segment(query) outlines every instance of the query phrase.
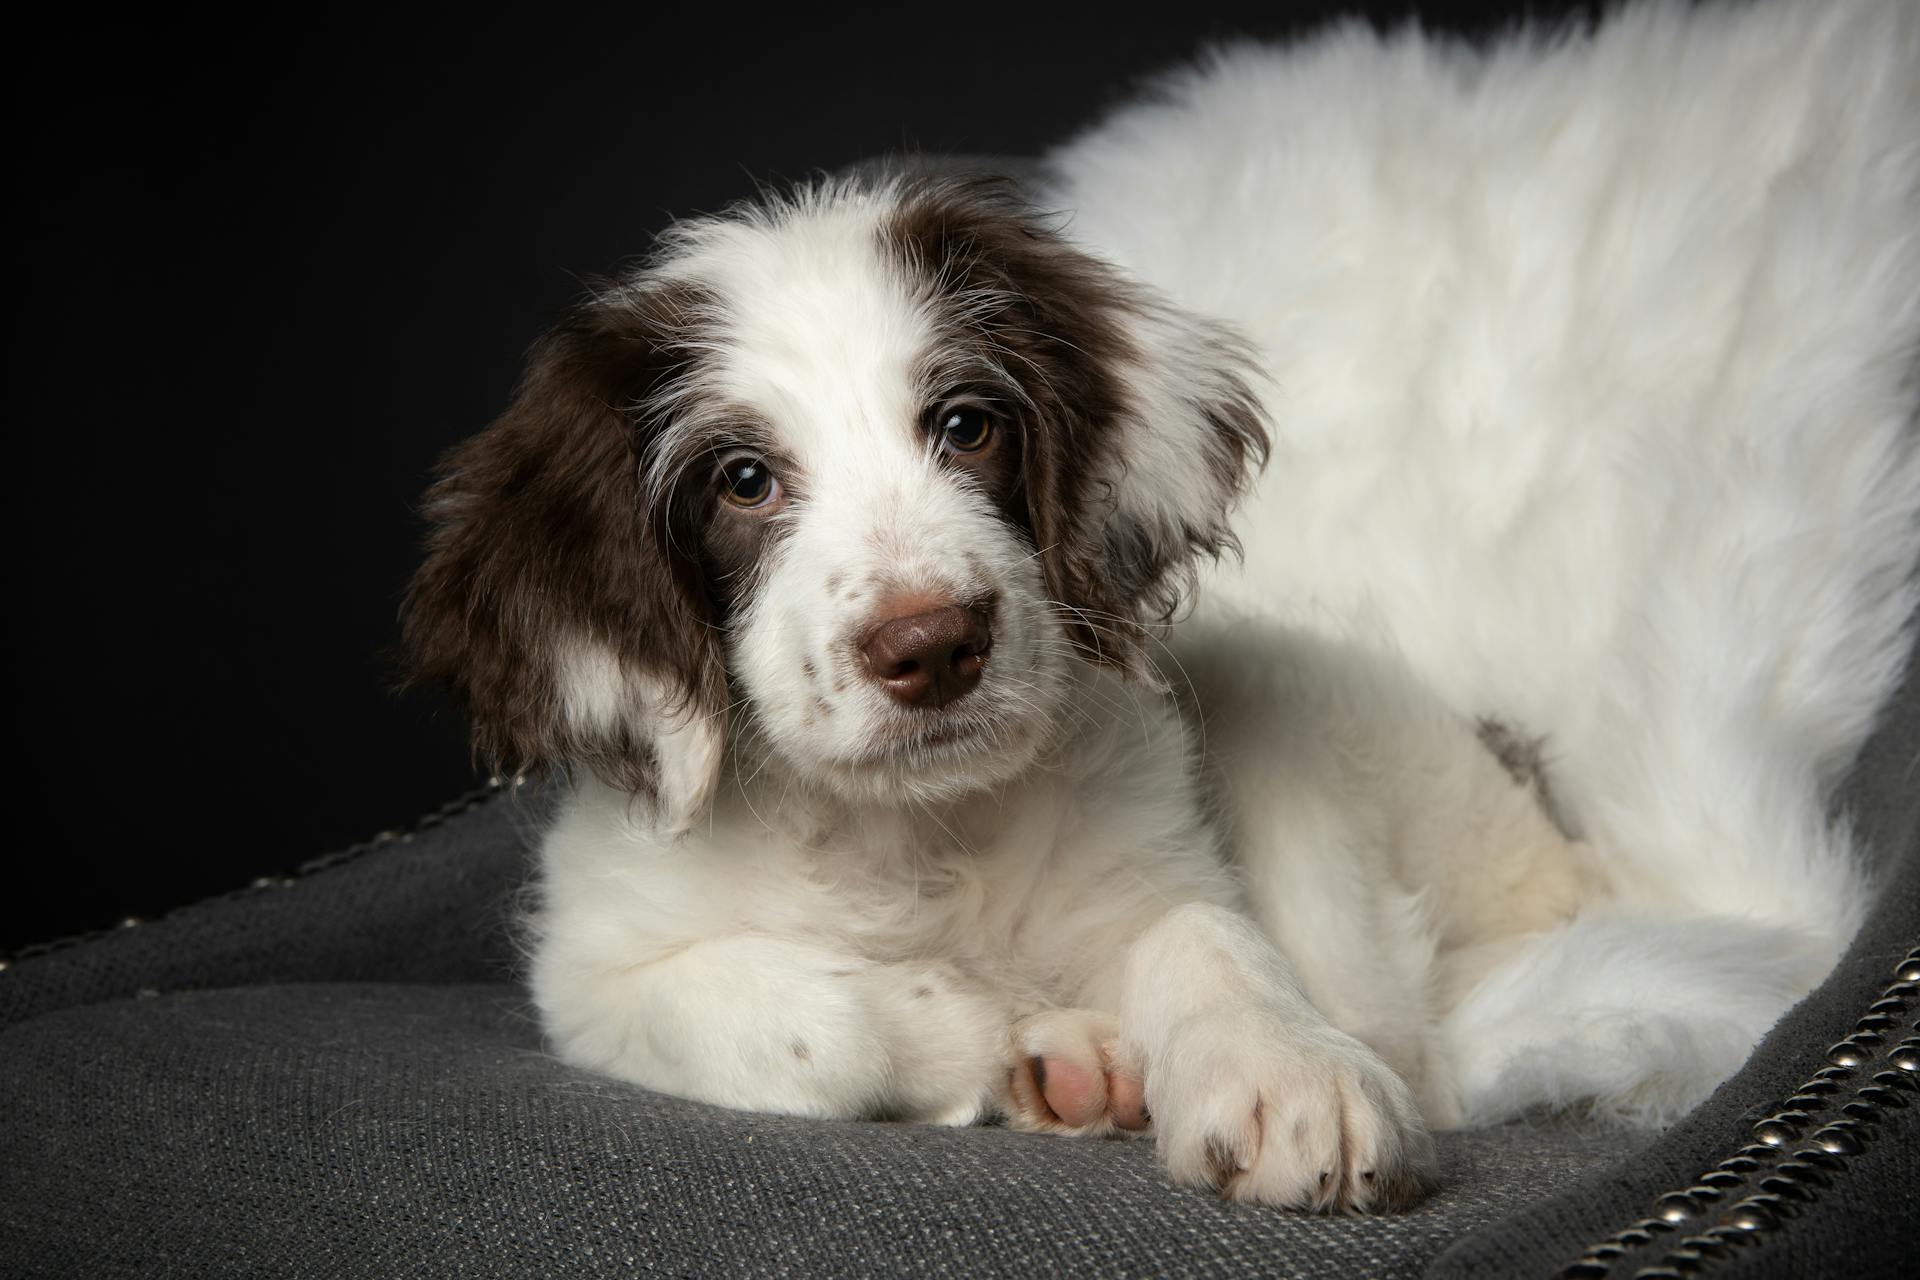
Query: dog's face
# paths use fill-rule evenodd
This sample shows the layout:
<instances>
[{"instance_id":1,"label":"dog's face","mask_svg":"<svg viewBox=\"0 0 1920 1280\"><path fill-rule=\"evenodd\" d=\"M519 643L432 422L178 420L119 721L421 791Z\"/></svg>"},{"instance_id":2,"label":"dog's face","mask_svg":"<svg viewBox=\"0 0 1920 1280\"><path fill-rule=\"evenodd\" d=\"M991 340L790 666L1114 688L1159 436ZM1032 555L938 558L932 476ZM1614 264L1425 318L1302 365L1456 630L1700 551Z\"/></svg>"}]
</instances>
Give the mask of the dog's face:
<instances>
[{"instance_id":1,"label":"dog's face","mask_svg":"<svg viewBox=\"0 0 1920 1280\"><path fill-rule=\"evenodd\" d=\"M730 741L750 740L800 775L862 800L931 799L994 784L1030 766L1062 719L1073 661L1139 668L1145 624L1173 611L1193 558L1227 546L1226 511L1266 443L1239 346L1216 328L1177 313L1075 249L995 183L900 179L832 185L675 227L640 273L604 286L538 346L512 408L454 454L429 499L435 530L407 604L407 636L419 675L448 681L469 703L478 747L512 770L546 763L585 767L652 800L662 826L684 829L701 813Z\"/></svg>"}]
</instances>

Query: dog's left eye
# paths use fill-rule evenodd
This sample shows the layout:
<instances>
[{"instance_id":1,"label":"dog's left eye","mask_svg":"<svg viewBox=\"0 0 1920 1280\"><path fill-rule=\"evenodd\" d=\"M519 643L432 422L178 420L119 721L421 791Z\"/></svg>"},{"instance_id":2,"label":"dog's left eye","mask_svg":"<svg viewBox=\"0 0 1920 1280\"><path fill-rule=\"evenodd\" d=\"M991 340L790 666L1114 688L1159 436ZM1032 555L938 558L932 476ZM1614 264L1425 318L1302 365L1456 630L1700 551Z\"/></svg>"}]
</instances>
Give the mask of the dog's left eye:
<instances>
[{"instance_id":1,"label":"dog's left eye","mask_svg":"<svg viewBox=\"0 0 1920 1280\"><path fill-rule=\"evenodd\" d=\"M720 478L726 500L737 507L750 509L764 507L776 500L781 492L779 482L764 459L756 456L744 455L732 458L722 465Z\"/></svg>"},{"instance_id":2,"label":"dog's left eye","mask_svg":"<svg viewBox=\"0 0 1920 1280\"><path fill-rule=\"evenodd\" d=\"M961 406L938 411L936 420L943 448L956 455L967 455L979 453L992 441L995 425L992 415L979 408Z\"/></svg>"}]
</instances>

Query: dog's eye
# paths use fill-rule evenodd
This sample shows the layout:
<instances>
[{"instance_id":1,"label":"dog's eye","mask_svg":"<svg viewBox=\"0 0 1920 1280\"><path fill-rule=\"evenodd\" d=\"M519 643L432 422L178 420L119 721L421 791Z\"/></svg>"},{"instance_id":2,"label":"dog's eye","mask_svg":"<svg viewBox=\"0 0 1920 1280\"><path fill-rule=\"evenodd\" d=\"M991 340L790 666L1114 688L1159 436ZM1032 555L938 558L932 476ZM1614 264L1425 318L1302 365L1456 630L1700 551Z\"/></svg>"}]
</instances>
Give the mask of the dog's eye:
<instances>
[{"instance_id":1,"label":"dog's eye","mask_svg":"<svg viewBox=\"0 0 1920 1280\"><path fill-rule=\"evenodd\" d=\"M780 494L780 486L771 469L763 458L751 455L742 455L728 460L721 465L721 482L725 499L735 506L748 509L766 506Z\"/></svg>"},{"instance_id":2,"label":"dog's eye","mask_svg":"<svg viewBox=\"0 0 1920 1280\"><path fill-rule=\"evenodd\" d=\"M973 407L957 406L939 412L936 418L943 448L955 455L969 455L982 452L992 440L995 428L993 416L984 410Z\"/></svg>"}]
</instances>

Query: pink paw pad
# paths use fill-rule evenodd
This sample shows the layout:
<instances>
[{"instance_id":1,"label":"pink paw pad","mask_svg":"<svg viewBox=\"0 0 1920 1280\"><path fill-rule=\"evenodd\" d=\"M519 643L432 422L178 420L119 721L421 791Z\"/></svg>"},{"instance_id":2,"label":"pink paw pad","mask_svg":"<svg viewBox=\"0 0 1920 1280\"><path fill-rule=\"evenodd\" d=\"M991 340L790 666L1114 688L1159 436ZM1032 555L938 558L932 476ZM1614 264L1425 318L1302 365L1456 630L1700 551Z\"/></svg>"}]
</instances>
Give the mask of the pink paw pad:
<instances>
[{"instance_id":1,"label":"pink paw pad","mask_svg":"<svg viewBox=\"0 0 1920 1280\"><path fill-rule=\"evenodd\" d=\"M1013 1118L1020 1127L1089 1134L1144 1131L1152 1123L1145 1104L1143 1082L1138 1074L1116 1067L1113 1039L1092 1034L1062 1035L1064 1028L1056 1024L1030 1035L1028 1047L1042 1051L1025 1053L1010 1071L1010 1083L1014 1104Z\"/></svg>"}]
</instances>

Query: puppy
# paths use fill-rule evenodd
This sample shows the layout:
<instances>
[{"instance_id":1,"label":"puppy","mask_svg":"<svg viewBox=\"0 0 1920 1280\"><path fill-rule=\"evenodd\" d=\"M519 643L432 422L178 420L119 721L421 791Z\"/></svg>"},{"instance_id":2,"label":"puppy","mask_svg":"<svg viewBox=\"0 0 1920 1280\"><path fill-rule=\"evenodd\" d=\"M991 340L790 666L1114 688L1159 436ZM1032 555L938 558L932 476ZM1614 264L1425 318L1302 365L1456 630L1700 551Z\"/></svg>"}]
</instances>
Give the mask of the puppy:
<instances>
[{"instance_id":1,"label":"puppy","mask_svg":"<svg viewBox=\"0 0 1920 1280\"><path fill-rule=\"evenodd\" d=\"M1920 10L1905 0L1700 6L1649 0L1548 40L1523 33L1486 51L1348 24L1292 48L1228 47L1047 157L1031 208L1006 182L880 169L675 226L643 268L602 285L541 342L505 416L452 454L430 500L431 545L405 607L415 670L465 699L478 748L506 773L553 768L569 783L543 850L530 979L548 1039L567 1062L694 1100L800 1115L978 1122L1075 1135L1150 1134L1173 1179L1265 1205L1384 1211L1412 1203L1433 1173L1431 1129L1568 1106L1647 1126L1684 1114L1831 968L1869 901L1866 880L1830 797L1903 670L1920 583L1920 457L1910 359L1920 340Z\"/></svg>"},{"instance_id":2,"label":"puppy","mask_svg":"<svg viewBox=\"0 0 1920 1280\"><path fill-rule=\"evenodd\" d=\"M1321 1210L1389 1210L1412 1204L1434 1171L1430 1128L1459 1122L1463 1101L1436 1027L1490 967L1600 891L1524 776L1512 777L1459 716L1383 656L1221 610L1168 632L1198 563L1236 548L1228 514L1269 450L1258 363L1247 345L1078 248L1004 181L886 173L816 185L673 227L643 269L601 285L537 346L510 409L451 455L429 501L432 540L405 607L417 674L451 685L470 709L477 747L509 772L558 767L571 783L544 845L530 982L551 1047L567 1062L690 1099L794 1115L968 1124L997 1116L1016 1127L1083 1136L1151 1132L1171 1177L1242 1201Z\"/></svg>"}]
</instances>

